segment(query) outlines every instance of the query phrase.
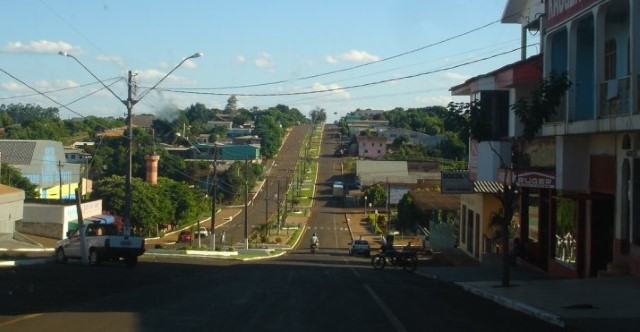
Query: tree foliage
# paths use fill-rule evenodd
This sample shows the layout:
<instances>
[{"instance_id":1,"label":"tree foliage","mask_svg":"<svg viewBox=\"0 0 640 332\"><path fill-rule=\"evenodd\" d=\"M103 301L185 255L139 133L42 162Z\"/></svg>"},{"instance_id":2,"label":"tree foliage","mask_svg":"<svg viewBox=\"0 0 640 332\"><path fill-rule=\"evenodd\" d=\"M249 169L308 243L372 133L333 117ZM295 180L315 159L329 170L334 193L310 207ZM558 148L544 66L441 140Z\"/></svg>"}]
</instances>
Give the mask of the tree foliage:
<instances>
[{"instance_id":1,"label":"tree foliage","mask_svg":"<svg viewBox=\"0 0 640 332\"><path fill-rule=\"evenodd\" d=\"M327 117L324 109L319 107L315 107L310 113L311 122L314 124L322 123L325 122Z\"/></svg>"},{"instance_id":2,"label":"tree foliage","mask_svg":"<svg viewBox=\"0 0 640 332\"><path fill-rule=\"evenodd\" d=\"M406 229L410 229L415 228L416 225L425 226L426 222L426 216L423 211L418 208L415 204L410 194L405 194L398 203L398 207L397 228Z\"/></svg>"},{"instance_id":3,"label":"tree foliage","mask_svg":"<svg viewBox=\"0 0 640 332\"><path fill-rule=\"evenodd\" d=\"M25 193L25 199L34 199L39 198L40 194L38 191L38 187L34 184L27 178L22 175L19 170L3 162L0 166L0 183L9 186L23 190Z\"/></svg>"},{"instance_id":4,"label":"tree foliage","mask_svg":"<svg viewBox=\"0 0 640 332\"><path fill-rule=\"evenodd\" d=\"M384 183L377 183L367 187L364 191L364 193L367 198L367 202L371 203L374 206L385 206L387 199L387 191L385 187Z\"/></svg>"},{"instance_id":5,"label":"tree foliage","mask_svg":"<svg viewBox=\"0 0 640 332\"><path fill-rule=\"evenodd\" d=\"M152 185L137 178L132 178L131 225L139 234L154 234L159 227L170 224L177 227L194 223L200 213L206 209L207 203L203 192L191 190L185 183L165 178L159 178L158 185ZM94 181L94 189L91 195L91 199L102 199L104 209L118 215L124 215L124 190L125 180L123 176L115 175Z\"/></svg>"},{"instance_id":6,"label":"tree foliage","mask_svg":"<svg viewBox=\"0 0 640 332\"><path fill-rule=\"evenodd\" d=\"M520 98L512 107L516 115L525 126L523 132L523 136L525 140L532 140L541 128L544 123L550 121L552 116L555 115L558 107L561 103L562 99L571 85L566 73L560 73L552 72L548 79L543 79L537 89L533 91L529 98Z\"/></svg>"}]
</instances>

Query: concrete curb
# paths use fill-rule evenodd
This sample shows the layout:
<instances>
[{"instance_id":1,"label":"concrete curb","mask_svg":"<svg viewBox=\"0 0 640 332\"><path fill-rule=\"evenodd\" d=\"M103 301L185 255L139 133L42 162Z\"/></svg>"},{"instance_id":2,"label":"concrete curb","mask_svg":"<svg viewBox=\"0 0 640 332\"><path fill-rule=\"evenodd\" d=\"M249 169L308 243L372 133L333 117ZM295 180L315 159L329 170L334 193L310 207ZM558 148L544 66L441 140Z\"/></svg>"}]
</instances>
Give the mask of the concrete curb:
<instances>
[{"instance_id":1,"label":"concrete curb","mask_svg":"<svg viewBox=\"0 0 640 332\"><path fill-rule=\"evenodd\" d=\"M448 281L442 279L435 275L418 271L416 271L416 274L427 278L459 287L463 290L489 300L502 306L525 314L563 328L566 326L564 321L559 316L518 301L502 296L497 295L482 289L467 284L463 282Z\"/></svg>"},{"instance_id":2,"label":"concrete curb","mask_svg":"<svg viewBox=\"0 0 640 332\"><path fill-rule=\"evenodd\" d=\"M8 261L0 261L0 268L7 267L24 266L31 265L35 265L49 263L54 261L54 259L50 258L40 258L38 259L27 259Z\"/></svg>"},{"instance_id":3,"label":"concrete curb","mask_svg":"<svg viewBox=\"0 0 640 332\"><path fill-rule=\"evenodd\" d=\"M565 323L559 316L515 300L500 296L472 286L456 282L456 284L463 288L464 290L490 300L503 306L529 315L561 327L565 327Z\"/></svg>"}]
</instances>

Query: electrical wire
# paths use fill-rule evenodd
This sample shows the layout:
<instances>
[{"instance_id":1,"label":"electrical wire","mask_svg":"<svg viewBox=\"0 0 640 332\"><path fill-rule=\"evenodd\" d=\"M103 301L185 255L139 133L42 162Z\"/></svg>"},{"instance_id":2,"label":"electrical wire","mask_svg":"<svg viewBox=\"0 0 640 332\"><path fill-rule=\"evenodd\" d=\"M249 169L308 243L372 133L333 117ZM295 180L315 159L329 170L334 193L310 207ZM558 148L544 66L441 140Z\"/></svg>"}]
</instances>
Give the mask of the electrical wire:
<instances>
[{"instance_id":1,"label":"electrical wire","mask_svg":"<svg viewBox=\"0 0 640 332\"><path fill-rule=\"evenodd\" d=\"M98 82L90 82L92 83L88 83L76 86L57 89L53 90L44 91L41 93L46 94L50 94L58 92L69 91L75 89L81 88L97 84L101 84ZM31 93L33 94L18 95L6 97L0 97L0 100L4 100L29 97L35 96L39 96L41 94L39 93ZM106 81L117 80L116 82L123 80L123 78L121 77L112 77L114 78L110 78L103 80Z\"/></svg>"},{"instance_id":2,"label":"electrical wire","mask_svg":"<svg viewBox=\"0 0 640 332\"><path fill-rule=\"evenodd\" d=\"M285 96L306 95L323 93L354 89L359 88L377 85L385 83L394 82L432 74L449 70L484 61L508 54L518 51L522 48L520 47L506 51L458 64L442 68L414 74L399 77L386 79L348 86L343 87L329 88L320 90L296 92L274 93L266 93L262 94L258 93L222 93L206 92L172 89L166 89L158 88L158 90L170 92L186 94L203 95L228 96L232 95L248 97L262 97Z\"/></svg>"},{"instance_id":3,"label":"electrical wire","mask_svg":"<svg viewBox=\"0 0 640 332\"><path fill-rule=\"evenodd\" d=\"M498 19L480 26L430 44L425 45L420 47L384 58L377 60L349 67L317 74L306 76L291 80L281 80L263 83L252 84L233 86L206 88L206 90L237 89L259 87L297 81L306 80L349 71L384 62L411 54L436 46L443 44L450 41L470 34L488 27L501 21L503 19ZM517 14L510 14L509 17Z\"/></svg>"}]
</instances>

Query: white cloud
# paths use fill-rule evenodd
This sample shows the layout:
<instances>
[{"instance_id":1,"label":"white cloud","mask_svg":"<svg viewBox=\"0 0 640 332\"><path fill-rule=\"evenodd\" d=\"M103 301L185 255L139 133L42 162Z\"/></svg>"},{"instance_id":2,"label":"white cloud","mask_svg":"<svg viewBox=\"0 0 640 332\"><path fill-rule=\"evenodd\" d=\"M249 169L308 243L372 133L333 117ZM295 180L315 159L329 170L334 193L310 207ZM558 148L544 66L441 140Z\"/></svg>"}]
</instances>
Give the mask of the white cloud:
<instances>
[{"instance_id":1,"label":"white cloud","mask_svg":"<svg viewBox=\"0 0 640 332\"><path fill-rule=\"evenodd\" d=\"M353 50L352 50L340 56L344 59L348 61L357 62L369 62L376 61L380 60L380 57L373 55L370 54L365 51Z\"/></svg>"},{"instance_id":2,"label":"white cloud","mask_svg":"<svg viewBox=\"0 0 640 332\"><path fill-rule=\"evenodd\" d=\"M326 55L328 56L325 56L325 62L330 63L328 64L333 64L338 63L338 59L335 57L330 55Z\"/></svg>"},{"instance_id":3,"label":"white cloud","mask_svg":"<svg viewBox=\"0 0 640 332\"><path fill-rule=\"evenodd\" d=\"M463 82L471 78L471 77L472 76L463 74L451 72L445 72L445 77L450 80L452 81L459 82Z\"/></svg>"},{"instance_id":4,"label":"white cloud","mask_svg":"<svg viewBox=\"0 0 640 332\"><path fill-rule=\"evenodd\" d=\"M192 60L194 59L189 59L185 61L182 66L183 67L186 69L196 69L197 67L197 65L195 61Z\"/></svg>"},{"instance_id":5,"label":"white cloud","mask_svg":"<svg viewBox=\"0 0 640 332\"><path fill-rule=\"evenodd\" d=\"M81 48L62 41L56 41L41 40L37 41L32 41L24 43L19 41L9 42L2 47L2 51L12 53L35 53L39 54L46 53L50 53L54 54L62 51L75 54L74 55L82 53Z\"/></svg>"},{"instance_id":6,"label":"white cloud","mask_svg":"<svg viewBox=\"0 0 640 332\"><path fill-rule=\"evenodd\" d=\"M419 104L423 104L429 106L436 106L434 105L444 106L448 105L452 100L452 96L440 95L442 96L418 96L413 99Z\"/></svg>"},{"instance_id":7,"label":"white cloud","mask_svg":"<svg viewBox=\"0 0 640 332\"><path fill-rule=\"evenodd\" d=\"M148 84L154 85L168 73L154 69L147 69L149 70L136 71L136 80L140 82L140 81L144 81ZM197 83L193 80L185 77L173 74L168 76L165 80L165 82L170 82L178 84L187 84L191 85Z\"/></svg>"},{"instance_id":8,"label":"white cloud","mask_svg":"<svg viewBox=\"0 0 640 332\"><path fill-rule=\"evenodd\" d=\"M257 67L263 69L272 69L276 66L275 65L272 60L270 54L265 52L261 52L263 53L258 54L255 59L254 62Z\"/></svg>"},{"instance_id":9,"label":"white cloud","mask_svg":"<svg viewBox=\"0 0 640 332\"><path fill-rule=\"evenodd\" d=\"M244 64L246 62L246 58L242 55L238 55L237 57L236 55L235 62L238 64Z\"/></svg>"},{"instance_id":10,"label":"white cloud","mask_svg":"<svg viewBox=\"0 0 640 332\"><path fill-rule=\"evenodd\" d=\"M333 64L337 64L340 60L344 61L353 62L358 62L363 63L379 61L381 57L374 55L370 54L366 51L354 50L349 51L339 55L328 55L324 57L326 63Z\"/></svg>"},{"instance_id":11,"label":"white cloud","mask_svg":"<svg viewBox=\"0 0 640 332\"><path fill-rule=\"evenodd\" d=\"M111 63L113 63L120 67L124 67L125 65L124 60L122 57L116 56L112 56L100 55L95 58L99 61Z\"/></svg>"},{"instance_id":12,"label":"white cloud","mask_svg":"<svg viewBox=\"0 0 640 332\"><path fill-rule=\"evenodd\" d=\"M326 85L319 83L315 83L313 86L313 90L316 91L330 91L331 93L336 95L344 99L350 99L351 97L348 91L344 90L340 85L334 83L327 85Z\"/></svg>"},{"instance_id":13,"label":"white cloud","mask_svg":"<svg viewBox=\"0 0 640 332\"><path fill-rule=\"evenodd\" d=\"M77 87L80 85L76 82L71 80L58 80L50 81L40 80L30 84L34 88L42 92L47 92L45 91L51 90L69 88ZM8 91L15 92L35 92L24 85L14 81L6 82L1 85L3 89Z\"/></svg>"},{"instance_id":14,"label":"white cloud","mask_svg":"<svg viewBox=\"0 0 640 332\"><path fill-rule=\"evenodd\" d=\"M24 90L26 87L23 85L13 81L9 82L2 83L2 85L3 89L14 92Z\"/></svg>"}]
</instances>

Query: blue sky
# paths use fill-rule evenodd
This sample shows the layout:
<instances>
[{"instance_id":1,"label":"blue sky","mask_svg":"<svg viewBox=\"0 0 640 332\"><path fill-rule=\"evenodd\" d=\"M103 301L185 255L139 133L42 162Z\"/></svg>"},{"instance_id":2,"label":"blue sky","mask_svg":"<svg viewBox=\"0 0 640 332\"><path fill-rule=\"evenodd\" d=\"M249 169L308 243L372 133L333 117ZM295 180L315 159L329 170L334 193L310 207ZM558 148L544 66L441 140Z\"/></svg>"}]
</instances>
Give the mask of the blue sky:
<instances>
[{"instance_id":1,"label":"blue sky","mask_svg":"<svg viewBox=\"0 0 640 332\"><path fill-rule=\"evenodd\" d=\"M139 93L152 86L182 60L199 51L205 56L186 62L135 106L134 113L165 114L198 102L212 108L224 108L230 94L236 94L241 107L262 109L281 104L297 108L306 114L317 106L326 109L330 122L357 108L390 110L396 107L411 108L446 104L452 100L448 89L473 76L491 71L519 59L520 51L497 55L520 47L520 25L497 23L502 16L507 0L337 0L315 1L287 0L249 0L217 1L213 0L147 1L104 0L100 1L0 0L4 28L0 34L0 68L16 78L0 71L0 104L33 103L46 107L57 106L63 119L87 115L123 116L127 110L115 96L102 88L88 72L72 59L57 54L60 50L72 54L112 89L120 99L126 99L127 91L125 80L128 70L134 71ZM45 97L36 95L20 81L43 92L63 89L45 95L70 108L66 110ZM491 56L495 58L468 65L463 64ZM445 40L475 29L479 30L451 40ZM537 53L536 47L530 47L529 54Z\"/></svg>"}]
</instances>

